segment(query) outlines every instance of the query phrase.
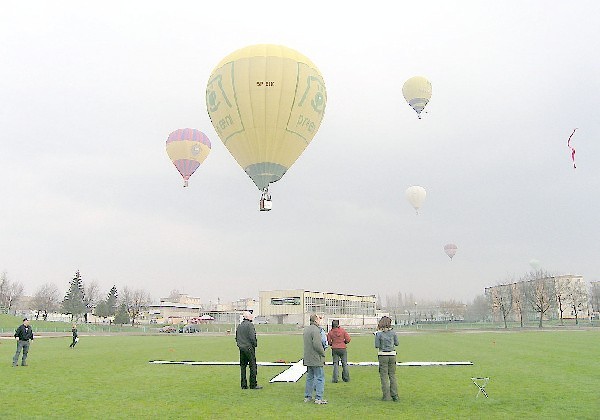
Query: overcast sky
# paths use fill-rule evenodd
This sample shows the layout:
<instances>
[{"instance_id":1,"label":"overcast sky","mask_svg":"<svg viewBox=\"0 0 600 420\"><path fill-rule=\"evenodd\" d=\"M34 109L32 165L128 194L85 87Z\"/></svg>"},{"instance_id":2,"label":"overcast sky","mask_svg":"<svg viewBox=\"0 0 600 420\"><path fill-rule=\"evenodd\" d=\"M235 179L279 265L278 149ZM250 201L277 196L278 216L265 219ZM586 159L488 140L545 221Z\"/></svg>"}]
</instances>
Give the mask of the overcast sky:
<instances>
[{"instance_id":1,"label":"overcast sky","mask_svg":"<svg viewBox=\"0 0 600 420\"><path fill-rule=\"evenodd\" d=\"M0 11L0 266L11 281L22 282L28 295L49 281L65 292L75 271L80 269L84 282L96 280L105 295L111 286L147 289L155 300L176 289L207 301L257 297L260 290L295 288L356 294L412 293L416 298L471 300L488 286L526 274L533 258L551 273L583 275L586 281L600 280L600 33L598 1L514 1L328 2L324 1L130 2L106 1L3 2ZM282 179L272 185L273 211L258 212L259 192L219 139L206 112L205 91L209 75L220 60L241 47L260 43L281 44L302 52L319 67L327 88L327 106L322 125L310 145ZM189 127L204 131L212 141L212 152L183 189L181 177L165 153L165 140L172 130ZM430 79L434 94L420 121L401 93L404 81L418 74ZM423 185L428 195L418 217L403 194L410 185ZM459 249L452 262L443 251L445 243L455 243ZM573 137L577 168L573 168L567 138L578 127Z\"/></svg>"}]
</instances>

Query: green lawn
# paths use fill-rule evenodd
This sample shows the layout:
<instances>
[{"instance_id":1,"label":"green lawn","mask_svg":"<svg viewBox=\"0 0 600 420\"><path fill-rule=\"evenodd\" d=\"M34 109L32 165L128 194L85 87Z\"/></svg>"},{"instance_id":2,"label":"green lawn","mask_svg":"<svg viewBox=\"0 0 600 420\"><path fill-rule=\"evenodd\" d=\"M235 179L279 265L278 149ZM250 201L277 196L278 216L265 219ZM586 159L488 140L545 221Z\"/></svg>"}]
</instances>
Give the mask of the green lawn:
<instances>
[{"instance_id":1,"label":"green lawn","mask_svg":"<svg viewBox=\"0 0 600 420\"><path fill-rule=\"evenodd\" d=\"M15 349L14 340L0 340L0 418L225 418L248 417L271 418L343 417L356 418L559 418L596 419L600 410L600 330L535 331L509 332L427 332L400 335L399 361L472 361L474 366L438 367L399 367L397 373L401 399L400 403L382 402L377 367L351 367L351 383L330 383L331 367L326 368L325 396L330 402L326 407L302 403L305 377L294 383L269 384L268 380L282 370L275 367L259 367L259 383L265 387L259 391L239 389L239 369L235 366L152 365L149 359L237 361L238 355L233 336L193 334L149 336L83 336L76 349L69 349L70 337L36 339L30 348L29 366L12 368L10 362ZM302 357L302 338L300 334L259 335L258 360L263 361L285 360L294 362ZM349 359L353 361L376 361L372 335L354 336L349 348ZM486 389L490 398L475 398L478 388L470 381L472 376L489 376L491 380Z\"/></svg>"}]
</instances>

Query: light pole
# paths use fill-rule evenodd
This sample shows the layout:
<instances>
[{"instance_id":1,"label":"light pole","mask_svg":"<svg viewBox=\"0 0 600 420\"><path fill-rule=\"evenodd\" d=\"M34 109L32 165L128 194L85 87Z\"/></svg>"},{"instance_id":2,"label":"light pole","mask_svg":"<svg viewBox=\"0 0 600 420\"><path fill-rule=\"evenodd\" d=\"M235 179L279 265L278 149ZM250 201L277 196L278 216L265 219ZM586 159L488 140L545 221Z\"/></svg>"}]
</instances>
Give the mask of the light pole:
<instances>
[{"instance_id":1,"label":"light pole","mask_svg":"<svg viewBox=\"0 0 600 420\"><path fill-rule=\"evenodd\" d=\"M418 329L417 314L417 303L415 300L414 305L415 307L414 316L415 326L416 324Z\"/></svg>"}]
</instances>

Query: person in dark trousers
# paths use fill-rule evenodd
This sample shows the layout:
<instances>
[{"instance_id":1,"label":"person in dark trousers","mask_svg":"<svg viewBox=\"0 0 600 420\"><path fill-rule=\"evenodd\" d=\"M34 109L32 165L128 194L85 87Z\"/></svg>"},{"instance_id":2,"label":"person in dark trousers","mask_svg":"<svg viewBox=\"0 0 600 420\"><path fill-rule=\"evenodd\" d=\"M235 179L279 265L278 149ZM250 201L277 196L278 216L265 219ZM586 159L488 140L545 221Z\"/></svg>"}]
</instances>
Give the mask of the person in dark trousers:
<instances>
[{"instance_id":1,"label":"person in dark trousers","mask_svg":"<svg viewBox=\"0 0 600 420\"><path fill-rule=\"evenodd\" d=\"M247 389L248 385L246 373L246 366L249 366L250 373L249 384L251 389L262 389L262 386L257 385L257 368L255 350L257 346L257 340L255 328L252 322L253 318L253 314L247 311L243 312L243 320L237 328L236 331L236 343L239 349L240 355L241 383L241 389Z\"/></svg>"},{"instance_id":2,"label":"person in dark trousers","mask_svg":"<svg viewBox=\"0 0 600 420\"><path fill-rule=\"evenodd\" d=\"M30 326L28 318L23 318L23 324L18 327L15 332L14 336L17 340L17 349L13 359L12 367L18 366L19 357L22 350L22 357L21 366L27 366L26 359L27 359L30 343L34 338L32 330Z\"/></svg>"},{"instance_id":3,"label":"person in dark trousers","mask_svg":"<svg viewBox=\"0 0 600 420\"><path fill-rule=\"evenodd\" d=\"M327 340L332 350L333 370L332 383L338 383L338 367L341 360L342 366L342 380L349 383L350 379L347 358L347 345L351 340L351 338L344 328L339 326L339 320L332 320L332 329L327 334Z\"/></svg>"},{"instance_id":4,"label":"person in dark trousers","mask_svg":"<svg viewBox=\"0 0 600 420\"><path fill-rule=\"evenodd\" d=\"M73 324L72 329L72 342L69 347L72 348L74 348L78 341L78 334L76 324Z\"/></svg>"},{"instance_id":5,"label":"person in dark trousers","mask_svg":"<svg viewBox=\"0 0 600 420\"><path fill-rule=\"evenodd\" d=\"M387 401L391 400L398 401L398 393L396 375L396 352L395 347L399 345L398 338L391 325L391 318L383 315L378 324L378 330L375 336L375 346L378 350L378 361L382 392L383 395L382 400Z\"/></svg>"}]
</instances>

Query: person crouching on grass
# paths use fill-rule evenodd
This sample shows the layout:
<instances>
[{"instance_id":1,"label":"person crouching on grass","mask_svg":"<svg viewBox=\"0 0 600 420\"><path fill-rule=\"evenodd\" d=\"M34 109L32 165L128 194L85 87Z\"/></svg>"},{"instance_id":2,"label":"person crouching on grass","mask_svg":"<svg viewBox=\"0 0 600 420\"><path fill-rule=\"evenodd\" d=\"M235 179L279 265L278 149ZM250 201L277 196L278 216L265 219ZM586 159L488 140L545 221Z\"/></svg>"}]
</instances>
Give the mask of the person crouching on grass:
<instances>
[{"instance_id":1,"label":"person crouching on grass","mask_svg":"<svg viewBox=\"0 0 600 420\"><path fill-rule=\"evenodd\" d=\"M396 376L396 352L395 347L399 344L397 336L391 325L391 318L383 315L378 324L378 330L375 336L375 347L379 349L378 354L379 371L383 396L381 400L386 401L392 400L398 402L398 394Z\"/></svg>"}]
</instances>

